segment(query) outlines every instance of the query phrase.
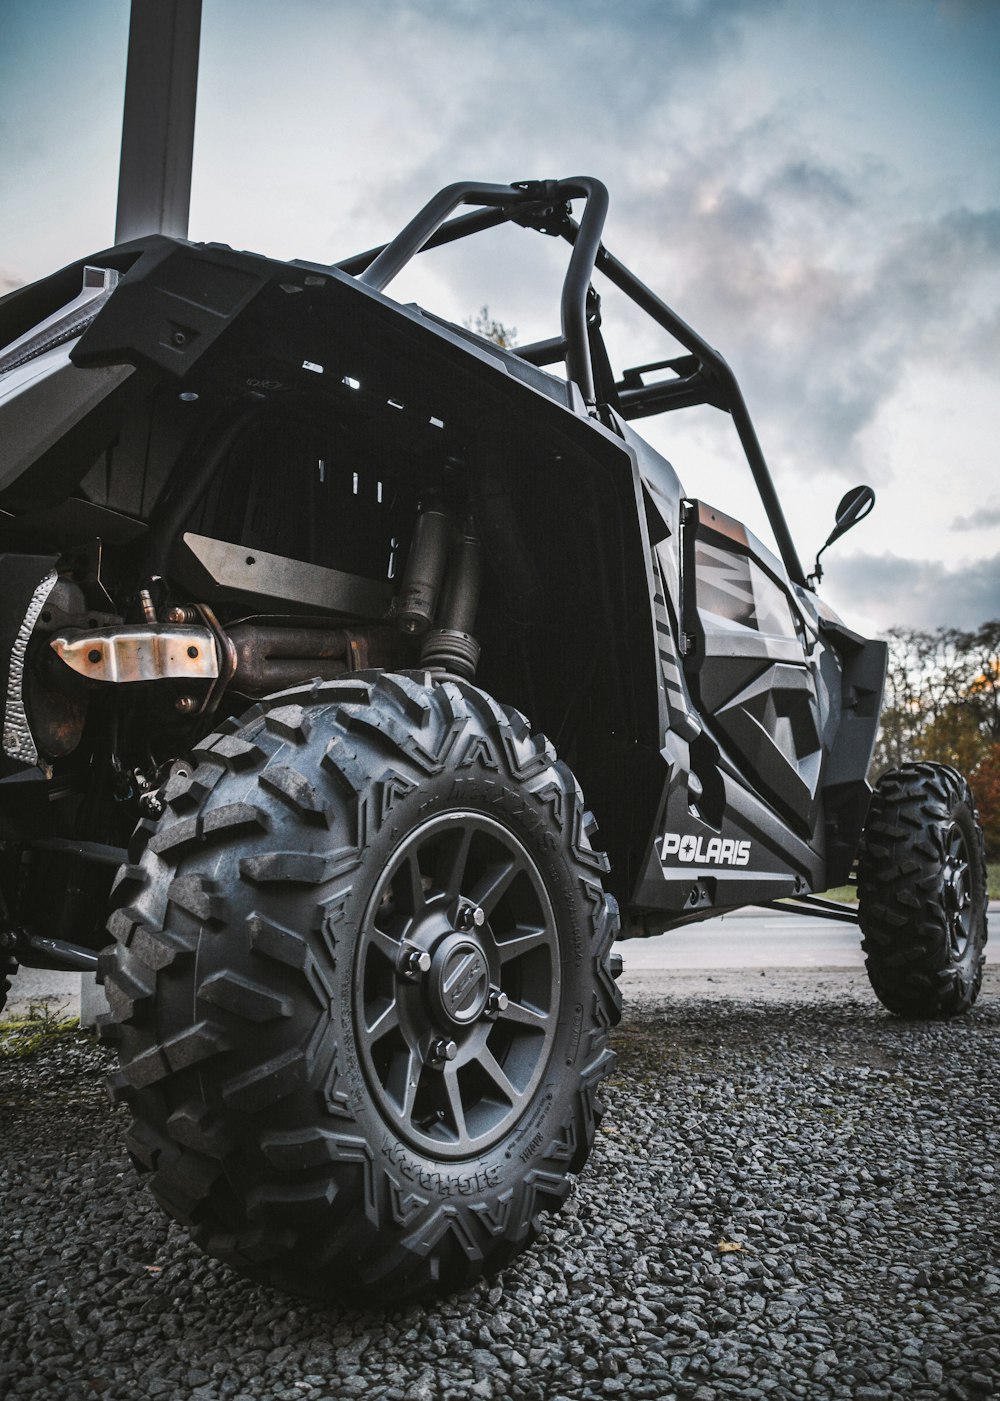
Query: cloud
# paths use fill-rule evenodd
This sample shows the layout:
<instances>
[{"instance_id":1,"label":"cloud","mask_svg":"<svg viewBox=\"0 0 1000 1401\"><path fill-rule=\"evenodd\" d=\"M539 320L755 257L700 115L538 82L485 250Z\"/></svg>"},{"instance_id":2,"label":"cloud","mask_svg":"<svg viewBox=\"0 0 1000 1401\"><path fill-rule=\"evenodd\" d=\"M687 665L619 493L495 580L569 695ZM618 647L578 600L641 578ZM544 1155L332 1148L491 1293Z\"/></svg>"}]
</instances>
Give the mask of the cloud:
<instances>
[{"instance_id":1,"label":"cloud","mask_svg":"<svg viewBox=\"0 0 1000 1401\"><path fill-rule=\"evenodd\" d=\"M875 162L819 157L791 117L776 110L742 125L721 123L714 136L698 129L666 154L655 190L632 195L628 211L629 231L641 245L643 262L655 270L644 280L670 288L667 299L726 354L744 384L751 407L763 405L769 420L767 438L776 470L785 461L817 471L839 471L849 461L883 482L891 469L885 452L875 450L867 462L868 432L910 372L947 351L947 363L984 363L982 352L997 336L996 280L1000 272L1000 208L952 208L914 215L899 197L898 180ZM656 233L656 244L638 231L641 220Z\"/></svg>"},{"instance_id":2,"label":"cloud","mask_svg":"<svg viewBox=\"0 0 1000 1401\"><path fill-rule=\"evenodd\" d=\"M818 206L825 206L832 210L842 210L857 207L860 197L850 186L841 173L829 167L801 158L789 162L772 178L768 191L777 198L787 197L804 199Z\"/></svg>"},{"instance_id":3,"label":"cloud","mask_svg":"<svg viewBox=\"0 0 1000 1401\"><path fill-rule=\"evenodd\" d=\"M363 6L308 0L312 39L289 73L273 61L284 39L282 14L256 0L243 23L244 0L221 0L207 20L195 198L197 236L240 240L239 223L252 220L265 247L309 257L341 257L392 236L437 189L461 177L499 181L592 172L612 191L607 245L728 357L743 385L775 472L867 476L879 486L898 468L876 433L910 369L947 349L950 362L985 363L984 349L1000 332L985 286L1000 268L1000 210L949 208L944 187L910 189L890 161L895 147L874 127L852 143L831 141L816 99L762 54L797 22L798 7L783 0L747 5L744 0L634 0L614 6L603 0L508 0L492 7L475 0L374 0ZM485 302L528 340L556 333L559 276L567 251L560 243L509 230L420 259L389 292L461 321ZM607 298L605 332L616 368L670 353L669 340ZM262 198L259 156L284 132L296 158L266 167L271 186ZM312 89L326 95L291 132L289 116ZM288 249L289 229L316 227L320 234ZM241 144L231 140L231 111L243 104ZM334 152L335 179L325 176ZM261 97L247 109L247 90Z\"/></svg>"},{"instance_id":4,"label":"cloud","mask_svg":"<svg viewBox=\"0 0 1000 1401\"><path fill-rule=\"evenodd\" d=\"M956 517L950 524L949 529L956 531L964 531L985 529L1000 525L1000 498L993 497L981 507L969 515Z\"/></svg>"},{"instance_id":5,"label":"cloud","mask_svg":"<svg viewBox=\"0 0 1000 1401\"><path fill-rule=\"evenodd\" d=\"M921 5L851 6L851 24L788 0L545 0L368 0L360 6L346 0L214 0L204 13L191 235L308 259L340 258L392 236L438 188L460 178L499 180L592 173L612 192L607 245L728 358L740 379L782 495L792 498L795 476L817 500L834 500L852 478L891 486L908 521L928 499L927 519L939 514L939 496L923 498L914 478L932 443L948 470L952 515L973 511L975 487L993 464L988 406L970 414L949 443L948 414L961 411L1000 353L1000 216L983 151L997 97L987 53L997 26L973 8L946 33ZM422 258L389 291L461 322L484 303L526 341L556 333L565 244L510 228ZM609 294L603 328L617 369L671 354L669 339ZM21 120L27 132L44 125L59 160L26 194L81 164L61 121ZM680 415L648 424L672 457ZM45 237L80 224L74 219L32 216ZM37 32L31 0L12 0L28 36ZM967 541L935 526L943 554ZM61 41L75 52L89 32L81 23ZM36 275L80 252L76 245L35 271ZM937 546L922 537L906 548L933 555ZM959 62L974 44L983 66ZM21 239L33 258L42 234ZM48 40L33 62L49 62ZM94 54L76 65L91 72Z\"/></svg>"},{"instance_id":6,"label":"cloud","mask_svg":"<svg viewBox=\"0 0 1000 1401\"><path fill-rule=\"evenodd\" d=\"M991 557L969 561L951 569L938 561L913 559L886 554L861 554L829 562L823 591L850 625L852 614L862 614L886 629L896 625L930 629L945 625L970 629L1000 615L1000 552Z\"/></svg>"}]
</instances>

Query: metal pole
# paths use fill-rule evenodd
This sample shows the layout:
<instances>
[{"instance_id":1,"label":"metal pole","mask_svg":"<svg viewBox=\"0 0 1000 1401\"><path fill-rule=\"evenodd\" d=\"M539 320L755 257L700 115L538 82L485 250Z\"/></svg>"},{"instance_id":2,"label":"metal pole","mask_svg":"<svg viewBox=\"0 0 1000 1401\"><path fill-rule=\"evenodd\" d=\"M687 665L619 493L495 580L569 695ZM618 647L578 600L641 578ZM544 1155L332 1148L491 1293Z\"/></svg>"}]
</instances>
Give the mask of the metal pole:
<instances>
[{"instance_id":1,"label":"metal pole","mask_svg":"<svg viewBox=\"0 0 1000 1401\"><path fill-rule=\"evenodd\" d=\"M132 0L126 75L115 242L122 243L152 232L186 238L188 227L201 23L201 0ZM98 1017L109 1010L103 988L98 986L93 972L81 974L81 1026L94 1025Z\"/></svg>"},{"instance_id":2,"label":"metal pole","mask_svg":"<svg viewBox=\"0 0 1000 1401\"><path fill-rule=\"evenodd\" d=\"M201 20L201 0L132 0L124 107L118 202L115 240L117 244L152 232L187 237Z\"/></svg>"}]
</instances>

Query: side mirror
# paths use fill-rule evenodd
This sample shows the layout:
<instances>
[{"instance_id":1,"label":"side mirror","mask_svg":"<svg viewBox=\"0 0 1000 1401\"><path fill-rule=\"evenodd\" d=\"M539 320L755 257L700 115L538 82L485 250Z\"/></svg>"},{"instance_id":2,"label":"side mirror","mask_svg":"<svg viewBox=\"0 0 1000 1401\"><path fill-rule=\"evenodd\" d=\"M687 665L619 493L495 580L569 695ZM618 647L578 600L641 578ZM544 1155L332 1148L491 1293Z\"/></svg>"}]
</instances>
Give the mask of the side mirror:
<instances>
[{"instance_id":1,"label":"side mirror","mask_svg":"<svg viewBox=\"0 0 1000 1401\"><path fill-rule=\"evenodd\" d=\"M817 584L822 578L823 574L819 556L833 543L868 515L875 505L875 494L872 488L866 485L860 485L847 492L842 498L837 508L834 527L817 555L810 581Z\"/></svg>"}]
</instances>

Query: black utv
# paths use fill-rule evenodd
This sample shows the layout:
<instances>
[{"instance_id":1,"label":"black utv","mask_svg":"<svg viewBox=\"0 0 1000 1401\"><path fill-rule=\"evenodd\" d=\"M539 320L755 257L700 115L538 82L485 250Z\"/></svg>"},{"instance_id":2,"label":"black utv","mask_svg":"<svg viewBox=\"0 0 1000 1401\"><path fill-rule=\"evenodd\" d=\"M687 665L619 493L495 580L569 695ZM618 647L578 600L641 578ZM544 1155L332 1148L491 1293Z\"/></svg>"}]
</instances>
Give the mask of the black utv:
<instances>
[{"instance_id":1,"label":"black utv","mask_svg":"<svg viewBox=\"0 0 1000 1401\"><path fill-rule=\"evenodd\" d=\"M0 984L21 964L99 971L111 1009L102 1033L119 1049L114 1094L132 1110L129 1149L163 1207L210 1253L288 1290L383 1302L465 1285L513 1258L566 1196L592 1145L619 1007L613 944L753 903L854 916L815 895L856 876L868 969L878 998L902 1017L944 1017L969 1008L980 986L986 932L984 851L971 792L957 771L919 763L866 783L880 709L886 647L853 633L818 597L798 558L740 390L726 362L600 243L608 195L596 179L456 185L440 192L391 243L333 266L286 261L154 235L98 254L0 300L0 668L4 713L0 782ZM558 334L510 350L386 295L391 279L415 253L508 222L569 244ZM673 467L632 430L634 419L706 403L731 416L778 545L776 557L737 520L685 491ZM662 328L671 358L615 372L604 346L595 270ZM861 487L842 501L832 539L870 510L873 493Z\"/></svg>"}]
</instances>

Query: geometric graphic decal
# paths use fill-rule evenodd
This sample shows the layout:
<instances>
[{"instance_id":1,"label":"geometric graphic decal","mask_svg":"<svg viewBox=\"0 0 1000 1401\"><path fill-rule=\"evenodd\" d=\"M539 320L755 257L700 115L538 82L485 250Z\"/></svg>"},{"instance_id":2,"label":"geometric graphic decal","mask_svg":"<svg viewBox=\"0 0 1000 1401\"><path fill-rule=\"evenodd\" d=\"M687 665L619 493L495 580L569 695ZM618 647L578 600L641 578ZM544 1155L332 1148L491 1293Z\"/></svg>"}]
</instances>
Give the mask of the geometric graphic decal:
<instances>
[{"instance_id":1,"label":"geometric graphic decal","mask_svg":"<svg viewBox=\"0 0 1000 1401\"><path fill-rule=\"evenodd\" d=\"M771 575L785 576L781 564L744 527L695 502L690 559L694 564L695 624L700 635L688 664L697 681L702 713L713 716L710 727L733 760L786 817L811 828L816 815L823 754L815 687L789 591Z\"/></svg>"}]
</instances>

